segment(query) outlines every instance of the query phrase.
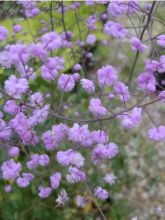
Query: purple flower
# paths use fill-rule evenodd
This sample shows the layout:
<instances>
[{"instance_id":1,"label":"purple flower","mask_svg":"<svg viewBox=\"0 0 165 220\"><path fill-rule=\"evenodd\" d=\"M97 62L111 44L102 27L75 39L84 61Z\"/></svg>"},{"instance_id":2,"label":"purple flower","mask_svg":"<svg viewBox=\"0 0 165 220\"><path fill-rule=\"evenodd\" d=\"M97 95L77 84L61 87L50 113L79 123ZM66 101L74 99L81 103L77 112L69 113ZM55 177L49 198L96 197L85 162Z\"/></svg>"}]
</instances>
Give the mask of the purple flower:
<instances>
[{"instance_id":1,"label":"purple flower","mask_svg":"<svg viewBox=\"0 0 165 220\"><path fill-rule=\"evenodd\" d=\"M6 126L6 124L4 120L0 118L0 141L1 139L4 140L8 140L10 138L11 134L11 129L10 128Z\"/></svg>"},{"instance_id":2,"label":"purple flower","mask_svg":"<svg viewBox=\"0 0 165 220\"><path fill-rule=\"evenodd\" d=\"M150 128L147 132L147 134L149 138L150 139L156 141L164 141L165 139L165 126L161 125L158 127Z\"/></svg>"},{"instance_id":3,"label":"purple flower","mask_svg":"<svg viewBox=\"0 0 165 220\"><path fill-rule=\"evenodd\" d=\"M88 129L88 125L85 125L81 126L77 123L74 123L73 127L69 129L69 132L68 137L69 135L69 140L73 141L73 142L81 144L82 143L87 139L90 134L89 130Z\"/></svg>"},{"instance_id":4,"label":"purple flower","mask_svg":"<svg viewBox=\"0 0 165 220\"><path fill-rule=\"evenodd\" d=\"M94 189L94 196L95 196L100 199L102 200L106 200L108 197L109 196L107 191L101 187L99 185L98 187Z\"/></svg>"},{"instance_id":5,"label":"purple flower","mask_svg":"<svg viewBox=\"0 0 165 220\"><path fill-rule=\"evenodd\" d=\"M156 88L156 80L153 74L149 72L144 72L140 74L137 79L137 83L140 89L148 92L149 93L155 92Z\"/></svg>"},{"instance_id":6,"label":"purple flower","mask_svg":"<svg viewBox=\"0 0 165 220\"><path fill-rule=\"evenodd\" d=\"M45 59L47 55L47 51L45 50L44 45L40 43L36 44L32 43L29 47L29 49L33 56L42 59L40 60L44 60Z\"/></svg>"},{"instance_id":7,"label":"purple flower","mask_svg":"<svg viewBox=\"0 0 165 220\"><path fill-rule=\"evenodd\" d=\"M9 156L13 158L17 157L19 154L20 153L20 149L18 147L14 146L10 148L8 152Z\"/></svg>"},{"instance_id":8,"label":"purple flower","mask_svg":"<svg viewBox=\"0 0 165 220\"><path fill-rule=\"evenodd\" d=\"M84 196L79 196L79 194L76 198L76 202L78 206L84 208L86 206L89 201L89 199L88 198Z\"/></svg>"},{"instance_id":9,"label":"purple flower","mask_svg":"<svg viewBox=\"0 0 165 220\"><path fill-rule=\"evenodd\" d=\"M61 179L61 173L58 172L54 173L51 177L50 175L50 180L51 186L53 189L57 189L59 187Z\"/></svg>"},{"instance_id":10,"label":"purple flower","mask_svg":"<svg viewBox=\"0 0 165 220\"><path fill-rule=\"evenodd\" d=\"M52 32L46 33L46 34L42 36L42 41L44 48L45 48L49 51L60 48L62 45L62 41L60 36L54 31Z\"/></svg>"},{"instance_id":11,"label":"purple flower","mask_svg":"<svg viewBox=\"0 0 165 220\"><path fill-rule=\"evenodd\" d=\"M116 155L118 152L118 147L117 145L113 143L110 143L105 145L101 144L97 144L99 145L92 151L91 159L92 161L95 165L102 163L101 162L106 159L111 159L116 156Z\"/></svg>"},{"instance_id":12,"label":"purple flower","mask_svg":"<svg viewBox=\"0 0 165 220\"><path fill-rule=\"evenodd\" d=\"M165 102L165 91L163 91L159 93L158 98L162 100L162 102Z\"/></svg>"},{"instance_id":13,"label":"purple flower","mask_svg":"<svg viewBox=\"0 0 165 220\"><path fill-rule=\"evenodd\" d=\"M68 74L61 74L58 80L58 85L59 89L63 91L64 92L68 92L72 91L75 85L75 80L73 76Z\"/></svg>"},{"instance_id":14,"label":"purple flower","mask_svg":"<svg viewBox=\"0 0 165 220\"><path fill-rule=\"evenodd\" d=\"M31 155L31 160L27 162L27 165L28 169L32 170L38 167L40 158L39 154L35 154Z\"/></svg>"},{"instance_id":15,"label":"purple flower","mask_svg":"<svg viewBox=\"0 0 165 220\"><path fill-rule=\"evenodd\" d=\"M8 49L8 59L9 59L11 64L15 64L18 69L19 65L24 66L28 61L30 57L30 54L28 46L20 43L15 44L11 45L10 45Z\"/></svg>"},{"instance_id":16,"label":"purple flower","mask_svg":"<svg viewBox=\"0 0 165 220\"><path fill-rule=\"evenodd\" d=\"M25 1L19 1L19 4L22 4L24 8L24 12L26 17L33 17L37 16L40 12L39 8L36 7L36 3L35 2Z\"/></svg>"},{"instance_id":17,"label":"purple flower","mask_svg":"<svg viewBox=\"0 0 165 220\"><path fill-rule=\"evenodd\" d=\"M84 164L84 158L80 153L75 151L71 149L69 149L65 151L58 151L57 154L56 158L58 163L63 166L66 166L73 165L77 167L82 167Z\"/></svg>"},{"instance_id":18,"label":"purple flower","mask_svg":"<svg viewBox=\"0 0 165 220\"><path fill-rule=\"evenodd\" d=\"M30 183L30 182L27 178L19 177L19 179L18 177L16 181L18 186L23 188L27 187Z\"/></svg>"},{"instance_id":19,"label":"purple flower","mask_svg":"<svg viewBox=\"0 0 165 220\"><path fill-rule=\"evenodd\" d=\"M35 131L34 131L32 126L34 125L32 124L30 119L29 121L28 118L21 112L17 114L15 118L13 118L10 122L10 127L15 130L20 137L22 139L23 143L33 144L34 145L38 143L38 138L35 133Z\"/></svg>"},{"instance_id":20,"label":"purple flower","mask_svg":"<svg viewBox=\"0 0 165 220\"><path fill-rule=\"evenodd\" d=\"M151 73L155 73L153 72L157 71L157 67L159 64L159 62L154 60L147 60L145 64L145 72Z\"/></svg>"},{"instance_id":21,"label":"purple flower","mask_svg":"<svg viewBox=\"0 0 165 220\"><path fill-rule=\"evenodd\" d=\"M80 81L83 88L90 94L94 93L95 91L95 86L93 82L93 81L86 79L81 79Z\"/></svg>"},{"instance_id":22,"label":"purple flower","mask_svg":"<svg viewBox=\"0 0 165 220\"><path fill-rule=\"evenodd\" d=\"M91 132L92 137L91 137L93 140L93 142L97 143L100 144L98 143L102 144L106 143L108 141L108 137L104 131L100 130L96 131Z\"/></svg>"},{"instance_id":23,"label":"purple flower","mask_svg":"<svg viewBox=\"0 0 165 220\"><path fill-rule=\"evenodd\" d=\"M52 150L58 147L58 146L62 140L64 140L68 133L68 128L67 126L63 124L58 124L60 125L56 125L52 126L52 130L47 131L43 133L42 138L43 141L45 146L46 150Z\"/></svg>"},{"instance_id":24,"label":"purple flower","mask_svg":"<svg viewBox=\"0 0 165 220\"><path fill-rule=\"evenodd\" d=\"M43 79L48 80L53 80L58 76L58 72L64 69L64 59L60 57L51 57L46 61L45 65L41 66L41 75Z\"/></svg>"},{"instance_id":25,"label":"purple flower","mask_svg":"<svg viewBox=\"0 0 165 220\"><path fill-rule=\"evenodd\" d=\"M97 16L94 14L88 17L88 29L92 30L96 30L96 28Z\"/></svg>"},{"instance_id":26,"label":"purple flower","mask_svg":"<svg viewBox=\"0 0 165 220\"><path fill-rule=\"evenodd\" d=\"M13 31L16 33L20 32L22 30L22 26L20 25L14 25L13 27Z\"/></svg>"},{"instance_id":27,"label":"purple flower","mask_svg":"<svg viewBox=\"0 0 165 220\"><path fill-rule=\"evenodd\" d=\"M59 194L57 199L56 200L57 203L60 207L62 205L63 206L69 199L65 190L63 188L60 192L60 194Z\"/></svg>"},{"instance_id":28,"label":"purple flower","mask_svg":"<svg viewBox=\"0 0 165 220\"><path fill-rule=\"evenodd\" d=\"M118 95L119 95L120 100L123 102L127 102L130 98L130 94L128 86L127 86L123 83L119 81L117 82L116 82L114 86L114 90L117 94Z\"/></svg>"},{"instance_id":29,"label":"purple flower","mask_svg":"<svg viewBox=\"0 0 165 220\"><path fill-rule=\"evenodd\" d=\"M122 39L125 38L128 33L128 32L124 27L122 24L110 21L109 21L104 25L104 29L103 29L106 34L110 36L112 36L116 38Z\"/></svg>"},{"instance_id":30,"label":"purple flower","mask_svg":"<svg viewBox=\"0 0 165 220\"><path fill-rule=\"evenodd\" d=\"M87 37L86 42L87 40L87 44L92 45L96 42L96 36L93 34L89 34Z\"/></svg>"},{"instance_id":31,"label":"purple flower","mask_svg":"<svg viewBox=\"0 0 165 220\"><path fill-rule=\"evenodd\" d=\"M35 106L39 106L43 104L43 95L39 92L37 92L33 94L30 96L30 101L31 105Z\"/></svg>"},{"instance_id":32,"label":"purple flower","mask_svg":"<svg viewBox=\"0 0 165 220\"><path fill-rule=\"evenodd\" d=\"M102 104L101 100L98 98L92 98L90 101L89 110L94 116L101 117L107 114L107 110L106 109Z\"/></svg>"},{"instance_id":33,"label":"purple flower","mask_svg":"<svg viewBox=\"0 0 165 220\"><path fill-rule=\"evenodd\" d=\"M116 176L115 177L113 173L109 173L105 175L104 180L105 182L111 184L109 185L114 185L116 181L117 177Z\"/></svg>"},{"instance_id":34,"label":"purple flower","mask_svg":"<svg viewBox=\"0 0 165 220\"><path fill-rule=\"evenodd\" d=\"M108 96L109 101L110 100L114 99L115 95L113 93L109 93ZM122 98L122 100L123 100L123 99Z\"/></svg>"},{"instance_id":35,"label":"purple flower","mask_svg":"<svg viewBox=\"0 0 165 220\"><path fill-rule=\"evenodd\" d=\"M115 17L118 17L122 15L127 12L127 6L125 2L124 3L121 1L117 1L115 0L114 2L114 0L110 2L108 6L107 10L109 14Z\"/></svg>"},{"instance_id":36,"label":"purple flower","mask_svg":"<svg viewBox=\"0 0 165 220\"><path fill-rule=\"evenodd\" d=\"M80 74L79 73L75 73L74 72L73 77L75 81L75 82L79 81L80 77Z\"/></svg>"},{"instance_id":37,"label":"purple flower","mask_svg":"<svg viewBox=\"0 0 165 220\"><path fill-rule=\"evenodd\" d=\"M75 183L80 182L84 182L86 179L86 174L78 168L76 167L69 167L69 174L67 174L66 178L68 182L72 184Z\"/></svg>"},{"instance_id":38,"label":"purple flower","mask_svg":"<svg viewBox=\"0 0 165 220\"><path fill-rule=\"evenodd\" d=\"M165 55L161 55L160 57L160 61L157 66L157 71L160 73L164 73L165 71Z\"/></svg>"},{"instance_id":39,"label":"purple flower","mask_svg":"<svg viewBox=\"0 0 165 220\"><path fill-rule=\"evenodd\" d=\"M6 91L8 95L13 96L15 98L21 98L22 95L26 93L29 87L27 79L23 78L18 78L14 75L12 75L8 78L9 79L5 81L5 91Z\"/></svg>"},{"instance_id":40,"label":"purple flower","mask_svg":"<svg viewBox=\"0 0 165 220\"><path fill-rule=\"evenodd\" d=\"M9 193L10 191L11 193L11 188L12 190L11 185L5 185L5 192Z\"/></svg>"},{"instance_id":41,"label":"purple flower","mask_svg":"<svg viewBox=\"0 0 165 220\"><path fill-rule=\"evenodd\" d=\"M147 48L147 46L140 41L137 37L132 37L130 41L132 46L132 50L135 51L144 52Z\"/></svg>"},{"instance_id":42,"label":"purple flower","mask_svg":"<svg viewBox=\"0 0 165 220\"><path fill-rule=\"evenodd\" d=\"M39 165L43 166L47 166L49 164L50 160L48 155L47 154L43 154L39 156Z\"/></svg>"},{"instance_id":43,"label":"purple flower","mask_svg":"<svg viewBox=\"0 0 165 220\"><path fill-rule=\"evenodd\" d=\"M40 186L39 189L39 194L38 192L39 197L44 198L50 197L48 196L51 194L52 190L50 187L46 187Z\"/></svg>"},{"instance_id":44,"label":"purple flower","mask_svg":"<svg viewBox=\"0 0 165 220\"><path fill-rule=\"evenodd\" d=\"M8 31L5 27L1 26L0 27L0 42L6 39L8 35Z\"/></svg>"},{"instance_id":45,"label":"purple flower","mask_svg":"<svg viewBox=\"0 0 165 220\"><path fill-rule=\"evenodd\" d=\"M23 178L25 178L30 181L32 181L34 179L34 175L30 173L22 173Z\"/></svg>"},{"instance_id":46,"label":"purple flower","mask_svg":"<svg viewBox=\"0 0 165 220\"><path fill-rule=\"evenodd\" d=\"M45 121L47 118L49 111L49 105L46 105L41 108L35 109L32 114L32 116L28 119L31 120L32 124L36 125L37 123L39 124L45 122Z\"/></svg>"},{"instance_id":47,"label":"purple flower","mask_svg":"<svg viewBox=\"0 0 165 220\"><path fill-rule=\"evenodd\" d=\"M116 81L117 77L117 71L113 66L107 65L105 66L104 66L97 71L98 82L99 82L100 87L110 86Z\"/></svg>"},{"instance_id":48,"label":"purple flower","mask_svg":"<svg viewBox=\"0 0 165 220\"><path fill-rule=\"evenodd\" d=\"M157 44L162 47L165 47L165 35L163 34L162 34L158 36L157 39Z\"/></svg>"},{"instance_id":49,"label":"purple flower","mask_svg":"<svg viewBox=\"0 0 165 220\"><path fill-rule=\"evenodd\" d=\"M130 113L120 115L117 117L121 120L121 124L124 128L129 129L134 128L139 123L141 119L142 109L138 107L134 107Z\"/></svg>"},{"instance_id":50,"label":"purple flower","mask_svg":"<svg viewBox=\"0 0 165 220\"><path fill-rule=\"evenodd\" d=\"M22 166L20 162L17 163L12 159L9 160L3 163L1 167L3 179L6 180L15 180L15 177L16 179L19 175L19 173L22 169Z\"/></svg>"},{"instance_id":51,"label":"purple flower","mask_svg":"<svg viewBox=\"0 0 165 220\"><path fill-rule=\"evenodd\" d=\"M20 107L17 105L15 100L7 100L4 106L4 111L8 113L8 114L15 115L20 111Z\"/></svg>"},{"instance_id":52,"label":"purple flower","mask_svg":"<svg viewBox=\"0 0 165 220\"><path fill-rule=\"evenodd\" d=\"M76 71L80 71L82 68L80 64L78 63L76 64L75 64L73 68L75 72Z\"/></svg>"}]
</instances>

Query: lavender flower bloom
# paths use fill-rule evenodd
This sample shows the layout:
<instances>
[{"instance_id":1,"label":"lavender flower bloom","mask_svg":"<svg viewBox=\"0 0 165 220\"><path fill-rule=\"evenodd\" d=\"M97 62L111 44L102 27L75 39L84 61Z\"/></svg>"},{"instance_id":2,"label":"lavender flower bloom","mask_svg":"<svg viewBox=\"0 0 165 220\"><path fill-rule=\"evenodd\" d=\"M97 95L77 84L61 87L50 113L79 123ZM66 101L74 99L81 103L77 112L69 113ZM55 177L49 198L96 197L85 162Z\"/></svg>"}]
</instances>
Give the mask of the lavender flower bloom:
<instances>
[{"instance_id":1,"label":"lavender flower bloom","mask_svg":"<svg viewBox=\"0 0 165 220\"><path fill-rule=\"evenodd\" d=\"M147 46L141 42L138 38L134 37L132 37L130 41L132 46L132 50L135 51L144 52L147 48Z\"/></svg>"},{"instance_id":2,"label":"lavender flower bloom","mask_svg":"<svg viewBox=\"0 0 165 220\"><path fill-rule=\"evenodd\" d=\"M37 93L33 93L30 97L30 102L32 106L40 106L41 105L42 107L43 101L43 95L39 92L35 92Z\"/></svg>"},{"instance_id":3,"label":"lavender flower bloom","mask_svg":"<svg viewBox=\"0 0 165 220\"><path fill-rule=\"evenodd\" d=\"M94 93L95 91L95 86L93 82L93 81L86 79L81 79L81 81L80 81L83 88L90 94Z\"/></svg>"},{"instance_id":4,"label":"lavender flower bloom","mask_svg":"<svg viewBox=\"0 0 165 220\"><path fill-rule=\"evenodd\" d=\"M47 154L43 154L39 156L39 161L38 161L40 166L47 166L49 164L50 160L48 155Z\"/></svg>"},{"instance_id":5,"label":"lavender flower bloom","mask_svg":"<svg viewBox=\"0 0 165 220\"><path fill-rule=\"evenodd\" d=\"M76 143L81 143L79 144L84 143L82 142L86 140L84 139L87 139L90 134L89 130L88 129L88 125L85 125L81 126L77 123L74 123L73 127L69 129L69 134L68 132L69 140L70 140Z\"/></svg>"},{"instance_id":6,"label":"lavender flower bloom","mask_svg":"<svg viewBox=\"0 0 165 220\"><path fill-rule=\"evenodd\" d=\"M107 111L106 109L102 104L101 100L98 98L92 98L90 101L89 110L94 116L101 117L105 115L106 115Z\"/></svg>"},{"instance_id":7,"label":"lavender flower bloom","mask_svg":"<svg viewBox=\"0 0 165 220\"><path fill-rule=\"evenodd\" d=\"M92 30L96 30L96 28L97 16L94 14L88 17L88 29Z\"/></svg>"},{"instance_id":8,"label":"lavender flower bloom","mask_svg":"<svg viewBox=\"0 0 165 220\"><path fill-rule=\"evenodd\" d=\"M116 156L116 155L118 152L118 147L117 145L113 143L110 143L105 145L101 144L97 144L99 145L92 151L91 159L92 161L95 165L102 163L101 162L106 159L111 159Z\"/></svg>"},{"instance_id":9,"label":"lavender flower bloom","mask_svg":"<svg viewBox=\"0 0 165 220\"><path fill-rule=\"evenodd\" d=\"M16 181L18 186L23 188L27 187L30 183L31 182L27 179L22 177L19 177Z\"/></svg>"},{"instance_id":10,"label":"lavender flower bloom","mask_svg":"<svg viewBox=\"0 0 165 220\"><path fill-rule=\"evenodd\" d=\"M20 162L17 163L12 159L9 160L3 163L1 167L3 179L6 180L14 180L19 176L19 172L22 170L22 166Z\"/></svg>"},{"instance_id":11,"label":"lavender flower bloom","mask_svg":"<svg viewBox=\"0 0 165 220\"><path fill-rule=\"evenodd\" d=\"M105 182L111 184L109 185L114 185L116 181L117 177L116 176L115 177L113 173L109 173L105 175L104 180Z\"/></svg>"},{"instance_id":12,"label":"lavender flower bloom","mask_svg":"<svg viewBox=\"0 0 165 220\"><path fill-rule=\"evenodd\" d=\"M18 33L22 30L22 26L20 25L14 25L13 27L13 31L16 33Z\"/></svg>"},{"instance_id":13,"label":"lavender flower bloom","mask_svg":"<svg viewBox=\"0 0 165 220\"><path fill-rule=\"evenodd\" d=\"M17 105L15 100L7 100L4 106L4 111L8 113L8 114L15 115L20 111L20 107Z\"/></svg>"},{"instance_id":14,"label":"lavender flower bloom","mask_svg":"<svg viewBox=\"0 0 165 220\"><path fill-rule=\"evenodd\" d=\"M87 44L92 45L96 42L96 36L92 34L91 34L89 35L88 35L86 40L87 42Z\"/></svg>"},{"instance_id":15,"label":"lavender flower bloom","mask_svg":"<svg viewBox=\"0 0 165 220\"><path fill-rule=\"evenodd\" d=\"M155 60L147 60L145 64L145 72L151 73L155 73L153 72L157 71L157 68L159 64L159 62Z\"/></svg>"},{"instance_id":16,"label":"lavender flower bloom","mask_svg":"<svg viewBox=\"0 0 165 220\"><path fill-rule=\"evenodd\" d=\"M101 187L99 185L96 189L95 187L94 193L94 197L95 196L100 199L102 200L106 200L108 197L109 196L107 191Z\"/></svg>"},{"instance_id":17,"label":"lavender flower bloom","mask_svg":"<svg viewBox=\"0 0 165 220\"><path fill-rule=\"evenodd\" d=\"M104 29L103 30L107 35L112 36L116 38L121 39L125 38L128 33L127 28L126 30L122 24L110 21L109 21L104 25Z\"/></svg>"},{"instance_id":18,"label":"lavender flower bloom","mask_svg":"<svg viewBox=\"0 0 165 220\"><path fill-rule=\"evenodd\" d=\"M20 149L18 147L14 146L13 146L9 149L8 153L10 157L14 158L18 156L20 152Z\"/></svg>"},{"instance_id":19,"label":"lavender flower bloom","mask_svg":"<svg viewBox=\"0 0 165 220\"><path fill-rule=\"evenodd\" d=\"M165 55L161 55L160 58L159 62L157 66L157 71L160 73L164 73L165 71Z\"/></svg>"},{"instance_id":20,"label":"lavender flower bloom","mask_svg":"<svg viewBox=\"0 0 165 220\"><path fill-rule=\"evenodd\" d=\"M0 42L6 39L8 35L8 31L5 27L1 26L0 27Z\"/></svg>"},{"instance_id":21,"label":"lavender flower bloom","mask_svg":"<svg viewBox=\"0 0 165 220\"><path fill-rule=\"evenodd\" d=\"M5 192L9 193L10 191L11 193L11 188L12 190L11 185L5 185Z\"/></svg>"},{"instance_id":22,"label":"lavender flower bloom","mask_svg":"<svg viewBox=\"0 0 165 220\"><path fill-rule=\"evenodd\" d=\"M86 179L86 174L78 168L76 167L69 167L69 174L67 174L66 178L68 182L72 184L78 182L84 182Z\"/></svg>"},{"instance_id":23,"label":"lavender flower bloom","mask_svg":"<svg viewBox=\"0 0 165 220\"><path fill-rule=\"evenodd\" d=\"M150 139L154 141L161 141L165 140L165 126L161 125L160 126L155 128L154 126L154 128L150 128L147 132L147 134L149 138Z\"/></svg>"},{"instance_id":24,"label":"lavender flower bloom","mask_svg":"<svg viewBox=\"0 0 165 220\"><path fill-rule=\"evenodd\" d=\"M47 55L47 51L45 49L44 45L40 43L36 44L32 43L29 47L29 49L31 53L34 57L41 58L39 59L44 60L45 59Z\"/></svg>"},{"instance_id":25,"label":"lavender flower bloom","mask_svg":"<svg viewBox=\"0 0 165 220\"><path fill-rule=\"evenodd\" d=\"M56 200L57 203L60 207L62 205L63 206L69 199L65 190L63 188L58 196L58 198Z\"/></svg>"},{"instance_id":26,"label":"lavender flower bloom","mask_svg":"<svg viewBox=\"0 0 165 220\"><path fill-rule=\"evenodd\" d=\"M19 78L19 80L15 75L11 75L8 80L5 81L5 89L8 95L13 96L15 98L21 98L23 94L25 94L27 91L29 87L27 79L23 78Z\"/></svg>"},{"instance_id":27,"label":"lavender flower bloom","mask_svg":"<svg viewBox=\"0 0 165 220\"><path fill-rule=\"evenodd\" d=\"M53 80L58 76L58 72L64 69L64 59L60 57L50 57L45 63L45 65L41 66L41 75L43 79L48 80Z\"/></svg>"},{"instance_id":28,"label":"lavender flower bloom","mask_svg":"<svg viewBox=\"0 0 165 220\"><path fill-rule=\"evenodd\" d=\"M45 48L49 51L60 48L62 45L62 41L60 36L54 31L52 32L46 33L46 34L42 36L42 43L44 47Z\"/></svg>"},{"instance_id":29,"label":"lavender flower bloom","mask_svg":"<svg viewBox=\"0 0 165 220\"><path fill-rule=\"evenodd\" d=\"M82 67L80 67L82 66L78 63L74 65L73 69L76 71L80 71Z\"/></svg>"},{"instance_id":30,"label":"lavender flower bloom","mask_svg":"<svg viewBox=\"0 0 165 220\"><path fill-rule=\"evenodd\" d=\"M68 92L72 91L75 85L75 80L73 76L68 74L64 74L60 75L60 76L58 80L58 85L59 89L63 91L64 92Z\"/></svg>"},{"instance_id":31,"label":"lavender flower bloom","mask_svg":"<svg viewBox=\"0 0 165 220\"><path fill-rule=\"evenodd\" d=\"M57 172L53 174L50 178L51 187L54 189L57 189L59 187L61 179L61 173Z\"/></svg>"},{"instance_id":32,"label":"lavender flower bloom","mask_svg":"<svg viewBox=\"0 0 165 220\"><path fill-rule=\"evenodd\" d=\"M78 195L76 198L76 202L78 206L83 208L87 205L88 201L89 201L87 197L81 196Z\"/></svg>"},{"instance_id":33,"label":"lavender flower bloom","mask_svg":"<svg viewBox=\"0 0 165 220\"><path fill-rule=\"evenodd\" d=\"M39 164L39 158L40 160L39 154L35 154L31 155L31 160L27 162L27 167L31 170L37 168L37 167Z\"/></svg>"},{"instance_id":34,"label":"lavender flower bloom","mask_svg":"<svg viewBox=\"0 0 165 220\"><path fill-rule=\"evenodd\" d=\"M40 186L39 189L39 194L38 192L39 197L44 198L50 197L48 196L51 194L52 190L50 187L46 187Z\"/></svg>"},{"instance_id":35,"label":"lavender flower bloom","mask_svg":"<svg viewBox=\"0 0 165 220\"><path fill-rule=\"evenodd\" d=\"M56 148L57 148L61 141L65 139L68 133L68 127L65 125L61 123L62 124L52 126L52 130L51 131L47 131L43 133L42 138L43 141L45 146L46 150L52 150Z\"/></svg>"},{"instance_id":36,"label":"lavender flower bloom","mask_svg":"<svg viewBox=\"0 0 165 220\"><path fill-rule=\"evenodd\" d=\"M156 80L153 74L149 72L145 72L143 73L142 73L138 76L137 81L137 83L140 89L148 92L149 93L155 92L156 88Z\"/></svg>"},{"instance_id":37,"label":"lavender flower bloom","mask_svg":"<svg viewBox=\"0 0 165 220\"><path fill-rule=\"evenodd\" d=\"M121 124L124 128L129 129L134 128L139 123L141 119L142 109L138 107L134 107L131 112L131 113L120 115L117 117L121 120Z\"/></svg>"},{"instance_id":38,"label":"lavender flower bloom","mask_svg":"<svg viewBox=\"0 0 165 220\"><path fill-rule=\"evenodd\" d=\"M11 129L7 127L6 122L2 119L0 117L0 139L3 140L8 140L10 138L11 134Z\"/></svg>"},{"instance_id":39,"label":"lavender flower bloom","mask_svg":"<svg viewBox=\"0 0 165 220\"><path fill-rule=\"evenodd\" d=\"M108 13L113 16L116 17L122 16L123 14L127 12L127 7L126 3L124 3L121 1L114 1L114 0L110 2L107 9Z\"/></svg>"},{"instance_id":40,"label":"lavender flower bloom","mask_svg":"<svg viewBox=\"0 0 165 220\"><path fill-rule=\"evenodd\" d=\"M127 102L130 98L130 93L128 87L129 86L127 86L123 83L119 81L117 82L116 82L114 86L114 90L117 94L118 96L119 94L119 97L122 102Z\"/></svg>"},{"instance_id":41,"label":"lavender flower bloom","mask_svg":"<svg viewBox=\"0 0 165 220\"><path fill-rule=\"evenodd\" d=\"M113 66L107 65L105 66L104 66L97 71L97 75L99 84L101 88L106 87L104 86L109 86L114 85L112 84L116 81L117 77L117 71Z\"/></svg>"},{"instance_id":42,"label":"lavender flower bloom","mask_svg":"<svg viewBox=\"0 0 165 220\"><path fill-rule=\"evenodd\" d=\"M165 91L163 91L159 93L158 98L162 100L162 102L165 102Z\"/></svg>"},{"instance_id":43,"label":"lavender flower bloom","mask_svg":"<svg viewBox=\"0 0 165 220\"><path fill-rule=\"evenodd\" d=\"M163 34L162 34L158 36L157 39L157 44L162 47L165 47L165 35Z\"/></svg>"},{"instance_id":44,"label":"lavender flower bloom","mask_svg":"<svg viewBox=\"0 0 165 220\"><path fill-rule=\"evenodd\" d=\"M77 167L82 167L84 164L84 158L80 153L75 151L71 149L69 149L65 151L58 151L57 154L56 159L57 157L57 162L62 165L65 166L73 165Z\"/></svg>"}]
</instances>

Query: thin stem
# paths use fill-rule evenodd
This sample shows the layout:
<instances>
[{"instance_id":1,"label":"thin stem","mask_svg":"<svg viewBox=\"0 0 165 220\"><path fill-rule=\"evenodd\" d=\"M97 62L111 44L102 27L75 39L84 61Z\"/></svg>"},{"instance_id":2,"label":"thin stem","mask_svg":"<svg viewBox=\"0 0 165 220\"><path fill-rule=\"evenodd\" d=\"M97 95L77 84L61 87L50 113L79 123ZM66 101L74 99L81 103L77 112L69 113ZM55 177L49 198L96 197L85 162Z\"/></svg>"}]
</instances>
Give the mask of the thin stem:
<instances>
[{"instance_id":1,"label":"thin stem","mask_svg":"<svg viewBox=\"0 0 165 220\"><path fill-rule=\"evenodd\" d=\"M141 33L140 40L142 40L145 32L148 27L149 23L150 24L152 13L154 9L156 2L157 1L153 1L152 6L149 13L148 14L148 18L146 24L143 29ZM133 64L131 70L129 74L128 84L129 88L132 80L133 75L137 62L139 55L139 51L137 51Z\"/></svg>"}]
</instances>

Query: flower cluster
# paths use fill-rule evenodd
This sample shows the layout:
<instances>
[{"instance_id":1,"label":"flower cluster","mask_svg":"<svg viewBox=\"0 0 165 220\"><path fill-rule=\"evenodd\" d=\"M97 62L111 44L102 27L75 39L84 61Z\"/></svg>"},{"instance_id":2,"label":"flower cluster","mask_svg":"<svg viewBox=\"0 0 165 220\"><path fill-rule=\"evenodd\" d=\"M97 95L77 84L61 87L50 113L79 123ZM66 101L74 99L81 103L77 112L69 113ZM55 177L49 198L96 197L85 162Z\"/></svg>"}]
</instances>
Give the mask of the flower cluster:
<instances>
[{"instance_id":1,"label":"flower cluster","mask_svg":"<svg viewBox=\"0 0 165 220\"><path fill-rule=\"evenodd\" d=\"M154 41L150 39L145 41L142 36L147 29L149 33L148 22L140 36L136 36L124 23L117 21L118 17L128 15L133 17L135 13L142 13L137 1L87 1L81 2L68 3L69 7L62 2L57 2L58 6L57 12L62 18L62 31L57 31L58 27L54 28L55 19L51 17L51 25L47 25L46 21L41 20L40 23L46 25L36 35L34 41L26 43L22 40L16 41L15 36L24 29L19 23L14 25L12 31L13 41L3 45L10 34L6 27L0 26L0 41L2 45L0 53L0 66L5 75L3 84L1 89L2 103L0 115L0 140L3 144L8 157L1 165L2 177L5 182L5 191L10 192L15 183L19 188L25 188L34 183L39 197L43 199L47 198L56 190L58 195L55 202L60 206L65 204L69 199L68 188L75 184L87 185L91 180L91 175L95 175L87 169L91 166L92 172L97 172L103 185L92 184L90 190L84 190L76 198L77 205L84 208L88 202L95 199L105 200L109 198L109 189L105 187L115 185L117 177L107 169L104 174L97 171L101 166L114 159L120 152L117 141L113 141L113 137L105 125L110 124L113 119L116 123L115 129L132 129L139 125L145 113L151 118L147 110L148 105L159 102L165 103L165 55L146 60L144 66L133 81L134 89L131 88L131 80L127 81L128 75L130 79L134 73L138 56L150 47L148 41ZM130 61L130 68L122 68L114 61L98 64L93 51L98 44L104 47L109 42L119 42L131 44L132 49L131 54L136 54L134 62ZM34 18L41 12L38 3L29 1L17 1L25 18ZM157 125L151 120L154 125L146 131L146 137L153 141L165 141L165 125ZM77 19L77 9L84 4L91 9L90 13L83 24L86 28L86 32L82 36L79 23L81 19ZM79 33L78 38L73 27L68 28L65 23L64 14L68 11L76 16L76 23ZM165 34L156 36L157 46L165 48ZM93 5L104 9L101 14L94 14ZM152 8L143 14L149 19ZM101 40L97 32L101 26ZM36 179L45 180L35 182Z\"/></svg>"}]
</instances>

